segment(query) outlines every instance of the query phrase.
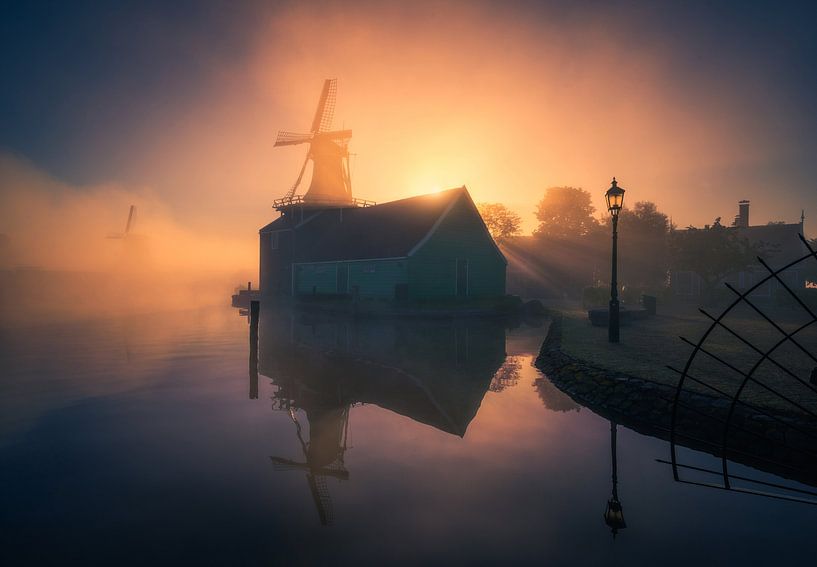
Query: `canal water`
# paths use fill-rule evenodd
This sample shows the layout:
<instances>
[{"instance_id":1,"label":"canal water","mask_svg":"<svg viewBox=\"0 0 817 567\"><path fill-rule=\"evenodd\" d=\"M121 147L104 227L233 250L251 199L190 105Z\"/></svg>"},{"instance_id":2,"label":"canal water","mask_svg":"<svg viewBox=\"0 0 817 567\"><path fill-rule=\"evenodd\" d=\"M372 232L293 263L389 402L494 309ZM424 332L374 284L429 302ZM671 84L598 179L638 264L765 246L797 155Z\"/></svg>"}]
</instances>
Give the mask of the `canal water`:
<instances>
[{"instance_id":1,"label":"canal water","mask_svg":"<svg viewBox=\"0 0 817 567\"><path fill-rule=\"evenodd\" d=\"M817 507L675 482L668 466L656 460L669 458L669 443L614 425L561 393L532 364L547 328L472 322L358 322L263 310L256 351L250 348L248 320L232 308L216 308L122 316L91 316L46 324L37 320L2 325L0 340L0 565L162 565L383 564L714 565L808 565L817 558ZM627 526L613 534L604 517L612 489L612 431L616 431L617 491ZM687 463L705 462L708 456L686 450ZM746 470L758 478L776 480L758 471Z\"/></svg>"}]
</instances>

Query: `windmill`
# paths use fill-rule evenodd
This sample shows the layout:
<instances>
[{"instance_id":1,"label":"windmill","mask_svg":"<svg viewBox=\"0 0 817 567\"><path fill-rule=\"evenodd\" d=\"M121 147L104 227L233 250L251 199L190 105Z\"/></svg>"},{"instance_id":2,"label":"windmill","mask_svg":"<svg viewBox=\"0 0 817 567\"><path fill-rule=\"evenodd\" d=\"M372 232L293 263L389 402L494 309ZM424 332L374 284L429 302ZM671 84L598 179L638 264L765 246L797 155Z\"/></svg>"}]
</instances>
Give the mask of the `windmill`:
<instances>
[{"instance_id":1,"label":"windmill","mask_svg":"<svg viewBox=\"0 0 817 567\"><path fill-rule=\"evenodd\" d=\"M132 233L131 232L135 226L136 220L136 205L130 205L128 217L124 233L109 233L107 238L112 239L125 239L129 237Z\"/></svg>"},{"instance_id":2,"label":"windmill","mask_svg":"<svg viewBox=\"0 0 817 567\"><path fill-rule=\"evenodd\" d=\"M337 95L337 79L325 79L310 131L308 134L286 131L279 131L274 147L305 144L309 145L302 167L293 185L283 199L276 200L276 206L285 206L296 201L296 192L300 184L309 160L313 161L313 173L309 188L303 198L303 202L326 205L340 205L353 204L349 171L349 159L348 144L352 134L352 130L340 130L330 131Z\"/></svg>"},{"instance_id":3,"label":"windmill","mask_svg":"<svg viewBox=\"0 0 817 567\"><path fill-rule=\"evenodd\" d=\"M107 239L121 240L121 244L114 247L119 250L117 255L119 264L116 269L125 271L136 270L142 270L148 266L149 262L149 243L145 235L135 233L137 210L135 205L130 205L128 216L124 232L120 233L116 232L107 234Z\"/></svg>"}]
</instances>

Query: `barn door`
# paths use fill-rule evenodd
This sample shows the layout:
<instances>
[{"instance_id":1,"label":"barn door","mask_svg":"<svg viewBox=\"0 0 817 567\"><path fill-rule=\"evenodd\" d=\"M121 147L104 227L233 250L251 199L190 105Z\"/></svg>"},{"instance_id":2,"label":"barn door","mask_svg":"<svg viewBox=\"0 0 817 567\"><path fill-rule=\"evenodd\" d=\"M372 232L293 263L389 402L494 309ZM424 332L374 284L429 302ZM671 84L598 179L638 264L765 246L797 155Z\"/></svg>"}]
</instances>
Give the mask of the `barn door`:
<instances>
[{"instance_id":1,"label":"barn door","mask_svg":"<svg viewBox=\"0 0 817 567\"><path fill-rule=\"evenodd\" d=\"M457 297L466 297L468 294L468 259L457 259L456 280L456 287Z\"/></svg>"}]
</instances>

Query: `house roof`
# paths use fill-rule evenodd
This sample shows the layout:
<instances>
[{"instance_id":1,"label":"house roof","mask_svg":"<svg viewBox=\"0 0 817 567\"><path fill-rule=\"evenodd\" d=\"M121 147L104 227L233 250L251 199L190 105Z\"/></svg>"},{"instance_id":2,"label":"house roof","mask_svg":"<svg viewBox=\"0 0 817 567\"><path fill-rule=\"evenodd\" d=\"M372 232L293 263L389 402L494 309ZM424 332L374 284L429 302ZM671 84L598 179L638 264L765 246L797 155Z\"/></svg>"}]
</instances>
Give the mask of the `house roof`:
<instances>
[{"instance_id":1,"label":"house roof","mask_svg":"<svg viewBox=\"0 0 817 567\"><path fill-rule=\"evenodd\" d=\"M311 262L406 257L431 234L438 224L460 199L465 198L472 204L465 186L431 194L408 198L368 207L322 209L306 215L303 221L296 225L297 253L296 262L305 261ZM281 217L261 229L261 233L290 228L289 219Z\"/></svg>"},{"instance_id":2,"label":"house roof","mask_svg":"<svg viewBox=\"0 0 817 567\"><path fill-rule=\"evenodd\" d=\"M798 235L802 233L802 223L782 223L780 224L757 225L745 227L726 227L730 230L738 231L739 235L746 238L750 243L761 246L760 254L764 259L772 262L776 267L802 257L807 251ZM678 229L679 233L690 229Z\"/></svg>"},{"instance_id":3,"label":"house roof","mask_svg":"<svg viewBox=\"0 0 817 567\"><path fill-rule=\"evenodd\" d=\"M798 236L802 230L802 225L799 223L760 225L737 228L741 235L747 238L751 243L763 246L761 255L769 259L774 260L775 264L787 263L804 255L806 250Z\"/></svg>"}]
</instances>

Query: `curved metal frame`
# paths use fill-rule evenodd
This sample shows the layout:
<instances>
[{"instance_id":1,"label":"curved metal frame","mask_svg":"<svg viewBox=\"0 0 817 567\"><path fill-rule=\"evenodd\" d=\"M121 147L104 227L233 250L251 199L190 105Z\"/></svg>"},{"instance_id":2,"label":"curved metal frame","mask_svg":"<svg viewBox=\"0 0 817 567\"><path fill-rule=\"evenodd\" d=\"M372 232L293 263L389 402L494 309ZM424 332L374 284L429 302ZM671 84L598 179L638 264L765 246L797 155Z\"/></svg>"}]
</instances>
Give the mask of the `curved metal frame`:
<instances>
[{"instance_id":1,"label":"curved metal frame","mask_svg":"<svg viewBox=\"0 0 817 567\"><path fill-rule=\"evenodd\" d=\"M732 486L730 480L737 479L817 497L817 493L802 490L730 474L728 467L728 441L730 432L736 428L755 435L759 435L732 423L737 404L743 405L817 441L816 436L755 407L740 399L745 387L751 382L774 394L812 417L817 418L817 414L758 380L753 375L766 360L817 395L817 389L774 359L772 355L779 347L790 342L817 364L817 357L796 340L797 335L817 322L817 316L780 277L780 273L810 258L817 260L817 253L802 235L798 235L809 253L774 271L763 259L758 257L760 264L765 267L769 274L742 293L729 284L725 284L737 297L716 317L702 309L698 310L712 321L696 344L682 337L684 342L694 347L682 371L669 367L681 375L673 399L670 428L671 463L674 479L680 482L691 482L680 480L679 468L723 475L723 486L694 482L707 486L817 504L815 501L779 494L772 494ZM680 399L687 379L707 387L722 396L732 398L725 420L698 412L723 424L720 449L722 465L720 474L708 469L679 464L676 450L677 440L682 434L678 432L678 406L688 407ZM785 331L748 298L750 294L774 278L810 317L809 321L790 332ZM744 303L784 336L764 352L722 321L737 306ZM719 326L761 356L748 372L742 371L705 348L704 344L712 332ZM705 354L743 377L741 383L733 396L729 396L721 390L691 375L689 369L699 353ZM817 453L800 449L816 457Z\"/></svg>"}]
</instances>

